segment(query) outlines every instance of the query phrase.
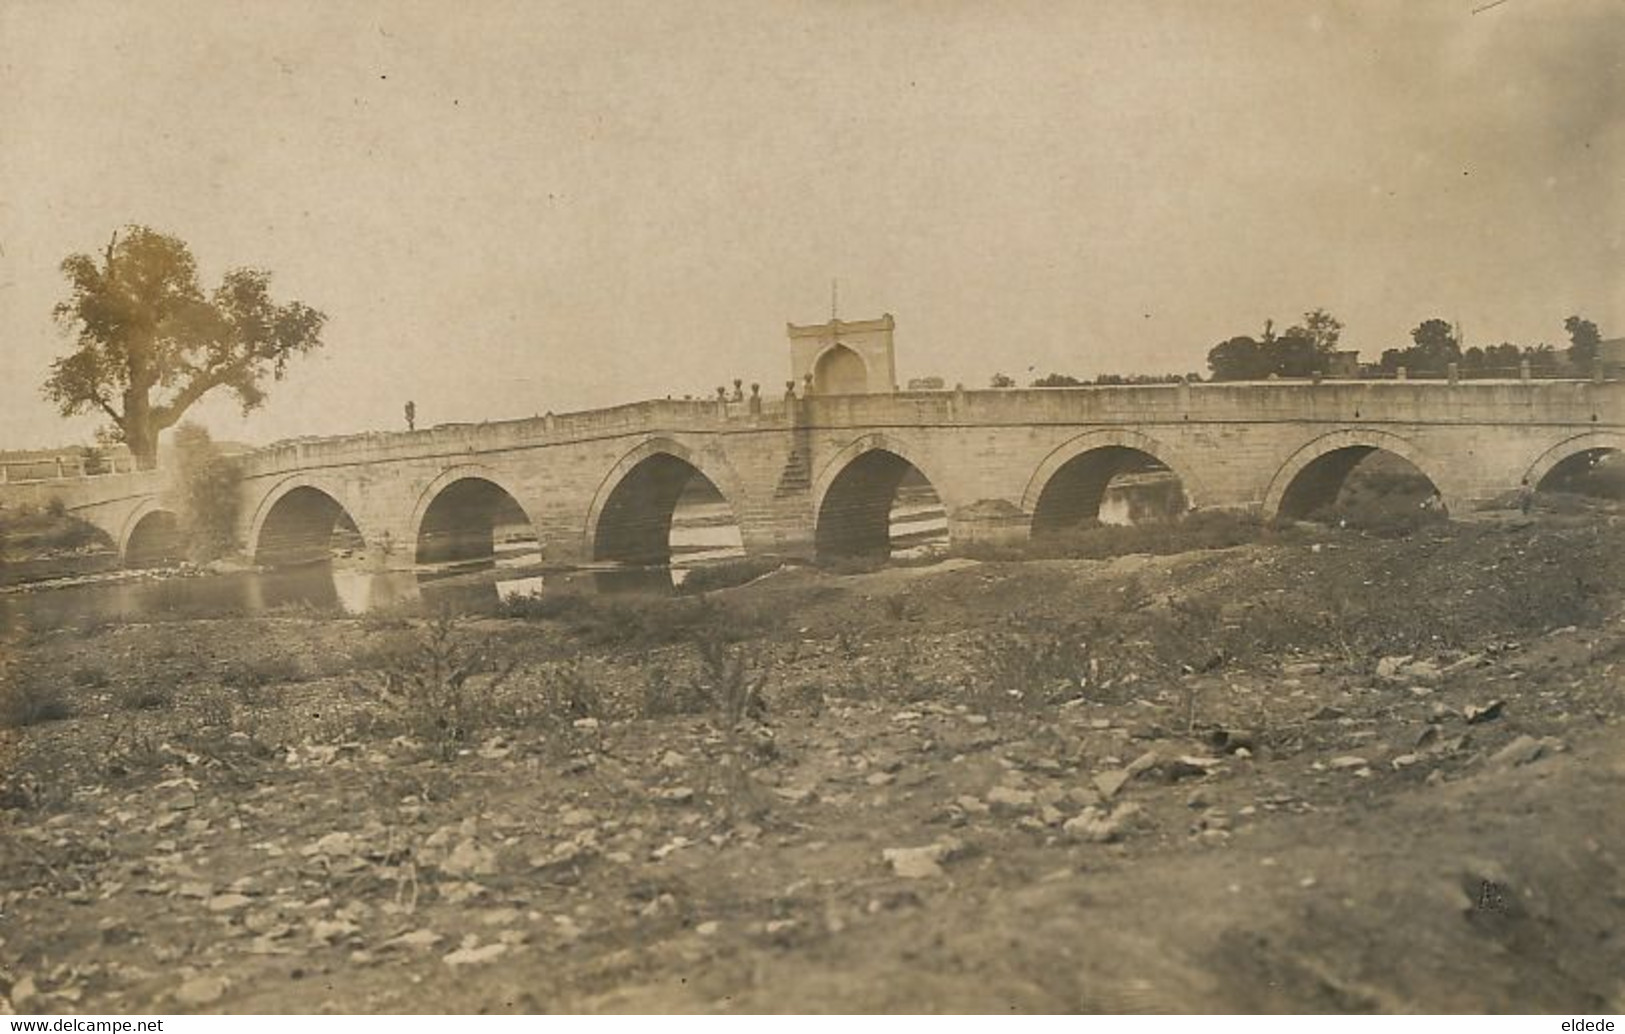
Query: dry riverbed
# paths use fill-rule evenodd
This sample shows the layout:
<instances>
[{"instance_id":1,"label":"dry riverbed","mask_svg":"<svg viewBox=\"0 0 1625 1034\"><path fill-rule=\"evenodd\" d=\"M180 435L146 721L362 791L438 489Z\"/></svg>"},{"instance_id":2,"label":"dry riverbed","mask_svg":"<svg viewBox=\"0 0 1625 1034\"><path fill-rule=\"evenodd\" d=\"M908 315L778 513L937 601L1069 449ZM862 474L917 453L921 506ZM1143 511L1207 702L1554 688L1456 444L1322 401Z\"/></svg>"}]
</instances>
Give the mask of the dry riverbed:
<instances>
[{"instance_id":1,"label":"dry riverbed","mask_svg":"<svg viewBox=\"0 0 1625 1034\"><path fill-rule=\"evenodd\" d=\"M1591 517L1442 526L1398 542L1322 531L1218 551L1099 560L948 564L844 576L789 569L700 600L563 599L519 616L458 621L309 614L59 628L16 640L7 653L7 690L35 707L29 722L0 732L0 992L16 1011L1588 1011L1625 1009L1625 873L1622 574L1625 528Z\"/></svg>"}]
</instances>

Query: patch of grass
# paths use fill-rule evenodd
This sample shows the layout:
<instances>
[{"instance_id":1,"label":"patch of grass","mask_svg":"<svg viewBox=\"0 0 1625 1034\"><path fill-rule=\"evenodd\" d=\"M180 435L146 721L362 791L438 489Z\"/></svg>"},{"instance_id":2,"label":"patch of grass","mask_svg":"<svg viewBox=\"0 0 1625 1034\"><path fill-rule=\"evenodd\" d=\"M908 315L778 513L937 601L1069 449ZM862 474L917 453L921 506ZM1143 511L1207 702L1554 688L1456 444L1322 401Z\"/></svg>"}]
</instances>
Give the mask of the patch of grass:
<instances>
[{"instance_id":1,"label":"patch of grass","mask_svg":"<svg viewBox=\"0 0 1625 1034\"><path fill-rule=\"evenodd\" d=\"M81 689L92 689L104 687L109 683L109 675L104 668L94 665L81 664L74 667L70 674L70 678L74 685Z\"/></svg>"},{"instance_id":2,"label":"patch of grass","mask_svg":"<svg viewBox=\"0 0 1625 1034\"><path fill-rule=\"evenodd\" d=\"M29 667L20 656L7 660L0 668L0 727L20 728L73 718L77 711L60 686L43 678Z\"/></svg>"},{"instance_id":3,"label":"patch of grass","mask_svg":"<svg viewBox=\"0 0 1625 1034\"><path fill-rule=\"evenodd\" d=\"M295 658L284 656L271 656L237 660L228 664L219 676L221 684L233 688L255 690L274 685L303 681L306 676L302 666Z\"/></svg>"},{"instance_id":4,"label":"patch of grass","mask_svg":"<svg viewBox=\"0 0 1625 1034\"><path fill-rule=\"evenodd\" d=\"M1101 635L1097 625L1020 615L1000 629L983 634L971 643L972 702L986 711L1016 710L1061 703L1085 692L1100 673L1100 660L1091 652L1090 639Z\"/></svg>"},{"instance_id":5,"label":"patch of grass","mask_svg":"<svg viewBox=\"0 0 1625 1034\"><path fill-rule=\"evenodd\" d=\"M148 684L126 687L118 696L119 707L127 711L143 711L166 710L172 707L174 703L173 693L166 687Z\"/></svg>"},{"instance_id":6,"label":"patch of grass","mask_svg":"<svg viewBox=\"0 0 1625 1034\"><path fill-rule=\"evenodd\" d=\"M461 620L446 611L423 625L415 636L393 639L372 657L381 684L376 695L398 716L410 735L422 742L439 760L452 760L482 729L497 723L493 693L512 672L512 665L499 665L481 643L474 642L464 631Z\"/></svg>"}]
</instances>

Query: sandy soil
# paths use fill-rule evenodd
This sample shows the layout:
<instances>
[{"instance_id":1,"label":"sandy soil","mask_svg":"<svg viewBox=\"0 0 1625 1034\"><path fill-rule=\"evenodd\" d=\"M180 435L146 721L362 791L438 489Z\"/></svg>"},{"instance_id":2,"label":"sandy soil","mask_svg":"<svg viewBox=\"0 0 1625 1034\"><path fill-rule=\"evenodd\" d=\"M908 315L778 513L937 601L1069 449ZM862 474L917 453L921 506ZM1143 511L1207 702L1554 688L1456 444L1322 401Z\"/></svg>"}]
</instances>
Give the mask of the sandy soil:
<instances>
[{"instance_id":1,"label":"sandy soil","mask_svg":"<svg viewBox=\"0 0 1625 1034\"><path fill-rule=\"evenodd\" d=\"M1106 560L947 564L846 576L787 570L701 601L566 601L539 614L433 627L422 620L305 614L54 629L11 647L7 679L14 692L59 696L72 716L6 730L0 799L0 990L17 1012L506 1011L1619 1011L1625 1008L1625 855L1621 581L1625 530L1603 518L1443 527L1399 542L1321 531L1228 550Z\"/></svg>"}]
</instances>

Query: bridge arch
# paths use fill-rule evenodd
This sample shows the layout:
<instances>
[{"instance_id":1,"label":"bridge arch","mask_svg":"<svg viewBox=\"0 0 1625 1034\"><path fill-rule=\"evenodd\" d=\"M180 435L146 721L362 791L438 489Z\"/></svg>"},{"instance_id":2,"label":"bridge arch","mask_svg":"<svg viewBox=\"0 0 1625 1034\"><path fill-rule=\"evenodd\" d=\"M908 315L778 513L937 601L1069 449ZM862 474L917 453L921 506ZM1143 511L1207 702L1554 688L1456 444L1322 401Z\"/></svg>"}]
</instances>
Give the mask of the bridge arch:
<instances>
[{"instance_id":1,"label":"bridge arch","mask_svg":"<svg viewBox=\"0 0 1625 1034\"><path fill-rule=\"evenodd\" d=\"M410 552L412 563L435 563L486 559L496 555L495 531L499 526L524 524L537 537L535 524L527 510L497 472L486 465L460 464L441 472L420 492L414 504L409 527L412 537Z\"/></svg>"},{"instance_id":2,"label":"bridge arch","mask_svg":"<svg viewBox=\"0 0 1625 1034\"><path fill-rule=\"evenodd\" d=\"M1301 517L1335 501L1349 475L1361 461L1374 452L1386 452L1404 459L1432 483L1446 512L1454 511L1460 495L1432 457L1403 436L1373 428L1350 428L1321 435L1300 447L1278 468L1265 493L1262 512L1266 520L1282 517Z\"/></svg>"},{"instance_id":3,"label":"bridge arch","mask_svg":"<svg viewBox=\"0 0 1625 1034\"><path fill-rule=\"evenodd\" d=\"M248 539L249 554L257 564L280 566L316 562L329 557L334 532L342 528L353 530L366 544L372 539L354 516L355 510L346 504L344 491L335 483L319 475L295 474L278 481L260 500L251 518Z\"/></svg>"},{"instance_id":4,"label":"bridge arch","mask_svg":"<svg viewBox=\"0 0 1625 1034\"><path fill-rule=\"evenodd\" d=\"M1538 490L1549 480L1555 481L1572 471L1577 464L1589 465L1595 458L1608 453L1625 452L1625 433L1593 431L1565 439L1547 449L1531 463L1523 475L1528 484Z\"/></svg>"},{"instance_id":5,"label":"bridge arch","mask_svg":"<svg viewBox=\"0 0 1625 1034\"><path fill-rule=\"evenodd\" d=\"M116 542L121 565L127 568L143 568L161 566L184 559L184 550L179 515L172 510L159 504L154 498L143 502L133 510L124 522Z\"/></svg>"},{"instance_id":6,"label":"bridge arch","mask_svg":"<svg viewBox=\"0 0 1625 1034\"><path fill-rule=\"evenodd\" d=\"M665 564L672 559L671 531L675 514L686 493L698 493L726 504L737 524L744 496L738 476L724 461L714 461L670 437L648 438L620 458L596 489L584 530L586 553L595 560L637 564Z\"/></svg>"},{"instance_id":7,"label":"bridge arch","mask_svg":"<svg viewBox=\"0 0 1625 1034\"><path fill-rule=\"evenodd\" d=\"M1193 466L1165 443L1132 429L1109 428L1088 431L1060 444L1046 456L1030 478L1021 500L1022 512L1029 515L1032 534L1045 534L1096 516L1112 479L1121 474L1167 471L1177 477L1186 508L1195 508L1206 493L1193 472Z\"/></svg>"},{"instance_id":8,"label":"bridge arch","mask_svg":"<svg viewBox=\"0 0 1625 1034\"><path fill-rule=\"evenodd\" d=\"M823 465L812 486L815 551L819 557L890 554L892 547L891 513L898 491L912 472L929 487L946 512L952 512L940 486L944 484L920 458L921 452L892 433L865 434L842 448Z\"/></svg>"}]
</instances>

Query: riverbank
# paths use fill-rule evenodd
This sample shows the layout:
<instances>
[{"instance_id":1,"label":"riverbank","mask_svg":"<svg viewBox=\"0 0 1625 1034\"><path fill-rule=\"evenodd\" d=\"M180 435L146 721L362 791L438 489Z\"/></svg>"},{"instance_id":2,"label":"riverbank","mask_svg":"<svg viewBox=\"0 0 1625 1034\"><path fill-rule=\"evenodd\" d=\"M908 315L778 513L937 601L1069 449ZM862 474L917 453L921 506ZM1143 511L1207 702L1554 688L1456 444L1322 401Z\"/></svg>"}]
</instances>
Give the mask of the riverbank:
<instances>
[{"instance_id":1,"label":"riverbank","mask_svg":"<svg viewBox=\"0 0 1625 1034\"><path fill-rule=\"evenodd\" d=\"M1625 531L1614 518L1550 516L1433 526L1397 541L1326 529L1222 549L1101 559L945 563L844 575L790 568L699 598L556 597L496 617L449 620L289 611L253 618L124 621L41 633L8 652L7 684L31 701L36 721L6 730L0 791L0 989L23 1011L1142 1011L1595 1011L1625 1008L1625 901L1618 900L1625 831L1613 818L1624 779Z\"/></svg>"}]
</instances>

